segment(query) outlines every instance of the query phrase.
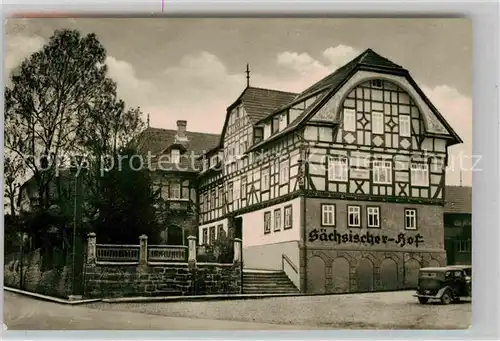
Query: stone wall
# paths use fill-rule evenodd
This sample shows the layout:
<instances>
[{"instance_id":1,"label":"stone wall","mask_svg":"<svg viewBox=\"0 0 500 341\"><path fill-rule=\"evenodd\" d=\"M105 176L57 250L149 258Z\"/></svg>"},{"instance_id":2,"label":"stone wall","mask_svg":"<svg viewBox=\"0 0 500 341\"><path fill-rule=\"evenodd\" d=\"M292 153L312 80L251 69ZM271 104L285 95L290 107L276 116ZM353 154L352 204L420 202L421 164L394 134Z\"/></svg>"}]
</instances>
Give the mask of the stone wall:
<instances>
[{"instance_id":1,"label":"stone wall","mask_svg":"<svg viewBox=\"0 0 500 341\"><path fill-rule=\"evenodd\" d=\"M239 264L222 264L200 263L196 264L180 263L173 263L138 265L106 264L86 265L84 296L91 298L143 296L173 296L219 294L236 294L240 292L241 284L241 272Z\"/></svg>"},{"instance_id":2,"label":"stone wall","mask_svg":"<svg viewBox=\"0 0 500 341\"><path fill-rule=\"evenodd\" d=\"M71 264L66 266L54 267L50 269L44 269L42 263L42 257L40 250L36 250L25 255L23 264L21 264L19 255L6 255L4 267L4 285L10 287L24 290L41 294L63 298L67 298L72 293L72 278L71 273L72 269ZM23 283L21 287L21 268Z\"/></svg>"}]
</instances>

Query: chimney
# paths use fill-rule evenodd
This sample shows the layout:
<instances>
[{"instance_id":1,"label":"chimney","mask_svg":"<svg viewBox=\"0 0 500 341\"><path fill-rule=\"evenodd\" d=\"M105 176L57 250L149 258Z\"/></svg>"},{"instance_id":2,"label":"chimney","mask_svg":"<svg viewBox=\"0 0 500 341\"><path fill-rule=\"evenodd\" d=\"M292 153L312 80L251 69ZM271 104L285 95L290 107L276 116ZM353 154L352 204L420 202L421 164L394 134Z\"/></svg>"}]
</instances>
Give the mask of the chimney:
<instances>
[{"instance_id":1,"label":"chimney","mask_svg":"<svg viewBox=\"0 0 500 341\"><path fill-rule=\"evenodd\" d=\"M187 137L186 131L187 121L185 120L178 120L177 123L177 128L176 141L180 142L184 142L188 140Z\"/></svg>"}]
</instances>

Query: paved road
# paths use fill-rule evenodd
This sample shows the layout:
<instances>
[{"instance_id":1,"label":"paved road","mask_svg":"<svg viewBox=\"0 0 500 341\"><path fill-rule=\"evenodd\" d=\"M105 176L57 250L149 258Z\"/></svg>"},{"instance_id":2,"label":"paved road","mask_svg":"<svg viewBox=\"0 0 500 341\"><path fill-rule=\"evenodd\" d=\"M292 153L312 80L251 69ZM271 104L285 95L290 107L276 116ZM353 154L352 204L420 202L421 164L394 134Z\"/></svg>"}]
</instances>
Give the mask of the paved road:
<instances>
[{"instance_id":1,"label":"paved road","mask_svg":"<svg viewBox=\"0 0 500 341\"><path fill-rule=\"evenodd\" d=\"M129 303L111 304L102 302L76 306L63 305L36 300L12 293L5 292L4 312L5 322L9 329L34 330L83 330L88 329L103 330L230 330L311 329L464 329L469 327L471 322L471 303L466 301L445 306L438 304L421 305L411 296L413 292L409 291L400 292L270 298L250 300L152 303Z\"/></svg>"},{"instance_id":2,"label":"paved road","mask_svg":"<svg viewBox=\"0 0 500 341\"><path fill-rule=\"evenodd\" d=\"M180 317L168 317L148 314L131 311L106 310L91 308L82 305L74 306L65 305L32 299L24 296L4 291L4 321L9 330L210 330L264 330L295 329L299 327L287 325L282 326L273 324L203 319Z\"/></svg>"},{"instance_id":3,"label":"paved road","mask_svg":"<svg viewBox=\"0 0 500 341\"><path fill-rule=\"evenodd\" d=\"M273 298L250 300L198 302L180 302L133 304L117 304L101 303L90 304L95 308L111 311L135 311L155 315L228 320L249 322L285 324L300 326L305 329L313 328L332 329L466 329L471 325L472 308L470 301L466 301L443 306L437 303L424 305L419 304L416 298L412 297L413 291L394 292L339 295L329 295Z\"/></svg>"}]
</instances>

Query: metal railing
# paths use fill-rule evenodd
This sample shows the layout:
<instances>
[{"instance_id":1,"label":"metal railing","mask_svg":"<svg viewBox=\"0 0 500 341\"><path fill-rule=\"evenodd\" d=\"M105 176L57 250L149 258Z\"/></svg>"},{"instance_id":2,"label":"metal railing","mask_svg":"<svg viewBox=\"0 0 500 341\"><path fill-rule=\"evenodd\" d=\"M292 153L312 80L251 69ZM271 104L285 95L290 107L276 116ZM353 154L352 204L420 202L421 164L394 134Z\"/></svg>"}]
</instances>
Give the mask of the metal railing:
<instances>
[{"instance_id":1,"label":"metal railing","mask_svg":"<svg viewBox=\"0 0 500 341\"><path fill-rule=\"evenodd\" d=\"M139 262L139 255L140 245L129 245L107 244L96 244L96 261L121 262Z\"/></svg>"},{"instance_id":2,"label":"metal railing","mask_svg":"<svg viewBox=\"0 0 500 341\"><path fill-rule=\"evenodd\" d=\"M165 245L149 245L148 248L148 261L159 262L163 262L178 261L183 262L187 261L187 255L188 247L180 245L179 246Z\"/></svg>"}]
</instances>

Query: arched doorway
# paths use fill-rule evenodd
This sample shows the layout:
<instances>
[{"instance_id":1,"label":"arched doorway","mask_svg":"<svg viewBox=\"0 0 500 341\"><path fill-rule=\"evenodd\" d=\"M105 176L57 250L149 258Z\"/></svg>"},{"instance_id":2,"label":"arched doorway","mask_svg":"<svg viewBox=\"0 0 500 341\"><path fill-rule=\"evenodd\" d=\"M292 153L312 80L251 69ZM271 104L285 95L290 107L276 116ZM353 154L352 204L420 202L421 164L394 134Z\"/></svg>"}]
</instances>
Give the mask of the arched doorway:
<instances>
[{"instance_id":1,"label":"arched doorway","mask_svg":"<svg viewBox=\"0 0 500 341\"><path fill-rule=\"evenodd\" d=\"M419 270L421 266L420 262L414 259L409 259L405 264L405 286L408 288L416 288L418 283L418 276Z\"/></svg>"},{"instance_id":2,"label":"arched doorway","mask_svg":"<svg viewBox=\"0 0 500 341\"><path fill-rule=\"evenodd\" d=\"M182 227L181 227L177 225L173 224L168 226L167 227L161 234L162 239L162 243L165 245L184 245L184 235Z\"/></svg>"},{"instance_id":3,"label":"arched doorway","mask_svg":"<svg viewBox=\"0 0 500 341\"><path fill-rule=\"evenodd\" d=\"M373 291L374 287L374 271L372 262L368 258L363 258L359 263L356 269L356 281L357 291L365 292L369 291Z\"/></svg>"},{"instance_id":4,"label":"arched doorway","mask_svg":"<svg viewBox=\"0 0 500 341\"><path fill-rule=\"evenodd\" d=\"M313 256L308 263L308 291L311 293L325 293L326 291L325 284L326 286L325 275L325 263L321 258L317 256Z\"/></svg>"},{"instance_id":5,"label":"arched doorway","mask_svg":"<svg viewBox=\"0 0 500 341\"><path fill-rule=\"evenodd\" d=\"M387 258L381 263L380 268L380 289L385 290L394 290L398 289L398 272L397 263L393 259Z\"/></svg>"},{"instance_id":6,"label":"arched doorway","mask_svg":"<svg viewBox=\"0 0 500 341\"><path fill-rule=\"evenodd\" d=\"M439 267L441 266L439 262L440 261L438 261L435 259L431 259L428 264L428 267Z\"/></svg>"},{"instance_id":7,"label":"arched doorway","mask_svg":"<svg viewBox=\"0 0 500 341\"><path fill-rule=\"evenodd\" d=\"M345 257L340 257L335 259L332 265L332 292L340 293L345 292L349 292L350 288L350 275L349 270L350 266L348 261Z\"/></svg>"}]
</instances>

